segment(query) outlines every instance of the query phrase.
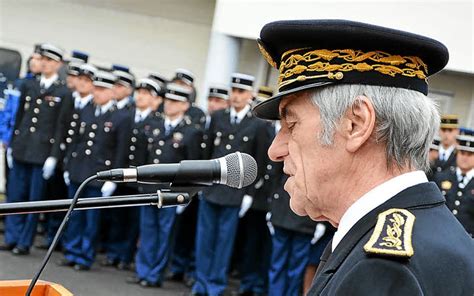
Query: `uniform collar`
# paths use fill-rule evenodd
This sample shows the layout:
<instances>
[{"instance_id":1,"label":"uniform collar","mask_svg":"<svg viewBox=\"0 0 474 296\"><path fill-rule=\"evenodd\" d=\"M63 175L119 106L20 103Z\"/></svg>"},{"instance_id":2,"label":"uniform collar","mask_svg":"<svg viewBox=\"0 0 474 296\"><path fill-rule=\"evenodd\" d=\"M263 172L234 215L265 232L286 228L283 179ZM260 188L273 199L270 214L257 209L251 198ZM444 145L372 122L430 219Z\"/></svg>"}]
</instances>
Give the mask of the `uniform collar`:
<instances>
[{"instance_id":1,"label":"uniform collar","mask_svg":"<svg viewBox=\"0 0 474 296\"><path fill-rule=\"evenodd\" d=\"M455 148L455 145L453 145L449 147L446 149L442 146L444 145L440 145L439 148L439 157L441 160L441 156L442 156L444 152L445 156L445 160L449 159L450 155L451 155Z\"/></svg>"},{"instance_id":2,"label":"uniform collar","mask_svg":"<svg viewBox=\"0 0 474 296\"><path fill-rule=\"evenodd\" d=\"M236 115L238 119L239 124L246 115L249 111L250 110L250 106L248 105L246 105L242 110L238 112L232 107L231 106L230 111L231 121Z\"/></svg>"},{"instance_id":3,"label":"uniform collar","mask_svg":"<svg viewBox=\"0 0 474 296\"><path fill-rule=\"evenodd\" d=\"M40 84L43 85L44 88L47 89L57 80L58 80L59 77L57 73L55 73L49 78L47 78L43 75L41 75L40 80Z\"/></svg>"},{"instance_id":4,"label":"uniform collar","mask_svg":"<svg viewBox=\"0 0 474 296\"><path fill-rule=\"evenodd\" d=\"M339 243L356 223L367 214L393 197L402 191L410 187L423 183L428 182L427 178L424 172L420 171L416 171L412 172L409 172L393 178L377 186L365 194L349 207L342 217L337 230L332 241L332 250L334 251Z\"/></svg>"},{"instance_id":5,"label":"uniform collar","mask_svg":"<svg viewBox=\"0 0 474 296\"><path fill-rule=\"evenodd\" d=\"M148 108L142 111L141 112L138 108L136 109L135 110L135 122L137 122L137 117L141 118L141 120L145 119L151 112L152 111L151 108Z\"/></svg>"},{"instance_id":6,"label":"uniform collar","mask_svg":"<svg viewBox=\"0 0 474 296\"><path fill-rule=\"evenodd\" d=\"M465 182L465 186L474 176L474 168L472 169L466 173L464 181ZM457 166L456 171L457 179L463 181L462 173L460 168L458 167Z\"/></svg>"},{"instance_id":7,"label":"uniform collar","mask_svg":"<svg viewBox=\"0 0 474 296\"><path fill-rule=\"evenodd\" d=\"M130 97L126 97L119 101L117 99L116 104L118 110L119 108L119 110L124 108L128 105L130 101Z\"/></svg>"},{"instance_id":8,"label":"uniform collar","mask_svg":"<svg viewBox=\"0 0 474 296\"><path fill-rule=\"evenodd\" d=\"M165 127L168 127L170 124L173 129L183 120L184 116L180 116L182 117L179 117L173 120L171 120L167 117L165 117Z\"/></svg>"},{"instance_id":9,"label":"uniform collar","mask_svg":"<svg viewBox=\"0 0 474 296\"><path fill-rule=\"evenodd\" d=\"M100 105L101 113L102 114L104 114L110 110L108 109L111 109L114 104L114 102L112 100L107 103L101 106Z\"/></svg>"},{"instance_id":10,"label":"uniform collar","mask_svg":"<svg viewBox=\"0 0 474 296\"><path fill-rule=\"evenodd\" d=\"M75 108L83 109L93 98L93 95L91 94L86 95L85 97L81 97L79 93L76 91L74 91L73 94L74 98L74 102Z\"/></svg>"}]
</instances>

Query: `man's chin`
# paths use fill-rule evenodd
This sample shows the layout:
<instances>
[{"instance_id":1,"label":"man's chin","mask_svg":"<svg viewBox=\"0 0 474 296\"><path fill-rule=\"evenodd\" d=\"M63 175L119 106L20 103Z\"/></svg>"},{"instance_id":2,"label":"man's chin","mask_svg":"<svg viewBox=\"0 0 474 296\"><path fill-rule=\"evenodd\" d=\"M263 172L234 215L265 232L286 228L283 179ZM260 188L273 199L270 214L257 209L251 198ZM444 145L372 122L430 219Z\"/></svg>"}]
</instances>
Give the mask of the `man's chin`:
<instances>
[{"instance_id":1,"label":"man's chin","mask_svg":"<svg viewBox=\"0 0 474 296\"><path fill-rule=\"evenodd\" d=\"M301 216L308 216L308 214L304 208L304 207L298 205L294 205L291 201L291 198L290 200L290 208L296 215Z\"/></svg>"}]
</instances>

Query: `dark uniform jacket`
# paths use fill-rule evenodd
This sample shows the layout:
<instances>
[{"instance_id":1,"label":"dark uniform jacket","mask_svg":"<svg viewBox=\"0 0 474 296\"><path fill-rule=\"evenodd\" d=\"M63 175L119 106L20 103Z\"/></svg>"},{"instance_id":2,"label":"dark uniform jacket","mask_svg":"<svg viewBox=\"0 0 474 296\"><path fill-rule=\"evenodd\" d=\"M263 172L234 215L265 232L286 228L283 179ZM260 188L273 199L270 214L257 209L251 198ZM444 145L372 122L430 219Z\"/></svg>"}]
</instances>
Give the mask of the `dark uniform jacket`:
<instances>
[{"instance_id":1,"label":"dark uniform jacket","mask_svg":"<svg viewBox=\"0 0 474 296\"><path fill-rule=\"evenodd\" d=\"M472 236L474 235L474 179L471 179L464 188L460 183L455 172L446 171L437 175L435 180L442 193L445 197L447 202L446 203L448 207L464 227L468 233Z\"/></svg>"},{"instance_id":2,"label":"dark uniform jacket","mask_svg":"<svg viewBox=\"0 0 474 296\"><path fill-rule=\"evenodd\" d=\"M253 156L257 162L258 168L257 180L259 180L263 174L267 157L268 136L265 122L253 116L250 110L239 124L231 124L230 113L230 109L226 109L217 111L212 115L208 135L208 139L206 145L206 158L211 159L222 157L230 153L239 151ZM213 203L225 206L239 206L242 201L242 197L246 194L255 197L256 190L254 184L242 189L237 189L222 185L214 185L203 190L203 195L205 199Z\"/></svg>"},{"instance_id":3,"label":"dark uniform jacket","mask_svg":"<svg viewBox=\"0 0 474 296\"><path fill-rule=\"evenodd\" d=\"M157 123L160 119L155 117L154 113L152 112L145 118L139 122L135 123L135 114L137 109L133 108L128 112L130 113L129 117L131 121L131 134L129 139L128 148L128 154L127 158L129 167L134 167L143 165L147 164L148 159L147 158L148 154L147 149L149 143L152 143L153 139L153 131L156 127Z\"/></svg>"},{"instance_id":4,"label":"dark uniform jacket","mask_svg":"<svg viewBox=\"0 0 474 296\"><path fill-rule=\"evenodd\" d=\"M105 113L96 117L94 113L96 108L91 108L81 114L79 130L73 137L73 147L67 163L67 171L69 172L71 181L76 183L80 183L90 176L94 175L99 171L117 168L126 167L129 147L128 142L130 138L131 126L131 121L126 112L117 112L116 107L112 107ZM92 182L91 185L98 187L104 183Z\"/></svg>"},{"instance_id":5,"label":"dark uniform jacket","mask_svg":"<svg viewBox=\"0 0 474 296\"><path fill-rule=\"evenodd\" d=\"M72 95L66 86L64 81L58 79L47 89L42 89L40 85L40 76L35 79L26 81L23 86L15 121L13 137L11 145L13 152L13 158L18 161L38 165L42 165L49 156L53 156L58 159L62 159L62 153L60 149L60 143L64 141L64 136L67 130L67 120L69 116L69 111L73 105Z\"/></svg>"},{"instance_id":6,"label":"dark uniform jacket","mask_svg":"<svg viewBox=\"0 0 474 296\"><path fill-rule=\"evenodd\" d=\"M430 172L427 174L429 181L434 181L437 174L448 170L452 172L455 172L456 166L456 152L457 154L456 148L450 155L450 156L447 161L442 161L438 158L434 163L430 165Z\"/></svg>"},{"instance_id":7,"label":"dark uniform jacket","mask_svg":"<svg viewBox=\"0 0 474 296\"><path fill-rule=\"evenodd\" d=\"M150 130L147 134L148 138L148 144L146 158L146 164L172 163L178 163L183 160L196 160L201 159L201 149L200 145L202 140L202 131L195 128L193 124L189 118L186 115L181 122L177 124L175 128L166 135L165 120L162 118L155 119ZM148 185L140 185L139 189L141 192L148 193L160 188L160 186Z\"/></svg>"},{"instance_id":8,"label":"dark uniform jacket","mask_svg":"<svg viewBox=\"0 0 474 296\"><path fill-rule=\"evenodd\" d=\"M472 295L474 290L474 242L445 205L445 200L434 183L423 183L404 190L366 215L354 225L329 257L327 261L318 271L308 295ZM331 247L330 243L321 258L325 259ZM413 246L413 253L410 258L409 245ZM383 212L385 217L376 218ZM409 215L414 215L414 219L409 219ZM380 227L373 227L380 222Z\"/></svg>"},{"instance_id":9,"label":"dark uniform jacket","mask_svg":"<svg viewBox=\"0 0 474 296\"><path fill-rule=\"evenodd\" d=\"M191 105L184 115L187 115L188 116L195 127L201 129L205 123L206 119L206 116L204 112L198 107L193 104L191 104Z\"/></svg>"}]
</instances>

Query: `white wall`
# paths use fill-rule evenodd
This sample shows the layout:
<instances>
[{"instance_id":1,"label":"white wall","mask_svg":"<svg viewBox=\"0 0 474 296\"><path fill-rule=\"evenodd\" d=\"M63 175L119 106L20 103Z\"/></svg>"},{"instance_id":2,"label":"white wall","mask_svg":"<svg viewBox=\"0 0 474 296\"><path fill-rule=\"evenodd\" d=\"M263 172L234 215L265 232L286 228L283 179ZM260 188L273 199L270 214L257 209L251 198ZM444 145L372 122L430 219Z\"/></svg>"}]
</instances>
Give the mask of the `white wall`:
<instances>
[{"instance_id":1,"label":"white wall","mask_svg":"<svg viewBox=\"0 0 474 296\"><path fill-rule=\"evenodd\" d=\"M204 75L214 7L214 2L210 0L187 1L183 0L169 1L141 1L43 0L0 0L0 46L19 50L25 61L31 52L34 44L40 42L50 42L61 46L69 52L74 49L83 50L90 54L92 63L109 66L113 63L127 64L138 77L147 75L152 70L171 78L176 68L188 68L196 74L198 88Z\"/></svg>"},{"instance_id":2,"label":"white wall","mask_svg":"<svg viewBox=\"0 0 474 296\"><path fill-rule=\"evenodd\" d=\"M383 26L391 27L429 36L443 42L450 51L450 61L447 69L465 72L474 73L474 42L473 38L474 34L473 22L474 6L472 0L445 0L441 1L415 0L390 1L386 0L371 1L349 0L287 0L283 1L267 0L217 0L213 29L234 36L253 39L257 38L263 25L272 21L286 19L346 19L371 23Z\"/></svg>"}]
</instances>

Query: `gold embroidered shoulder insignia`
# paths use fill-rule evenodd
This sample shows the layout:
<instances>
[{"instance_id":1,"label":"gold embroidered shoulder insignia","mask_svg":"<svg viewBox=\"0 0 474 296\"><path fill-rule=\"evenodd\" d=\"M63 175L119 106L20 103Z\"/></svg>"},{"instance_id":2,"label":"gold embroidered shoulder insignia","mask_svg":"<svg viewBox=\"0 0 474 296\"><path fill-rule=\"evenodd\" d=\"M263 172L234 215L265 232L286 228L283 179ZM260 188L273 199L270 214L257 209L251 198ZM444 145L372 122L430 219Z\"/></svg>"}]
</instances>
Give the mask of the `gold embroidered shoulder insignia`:
<instances>
[{"instance_id":1,"label":"gold embroidered shoulder insignia","mask_svg":"<svg viewBox=\"0 0 474 296\"><path fill-rule=\"evenodd\" d=\"M368 242L364 246L365 252L371 254L410 258L414 253L412 242L412 233L415 220L415 216L407 210L394 208L379 214L376 226Z\"/></svg>"}]
</instances>

